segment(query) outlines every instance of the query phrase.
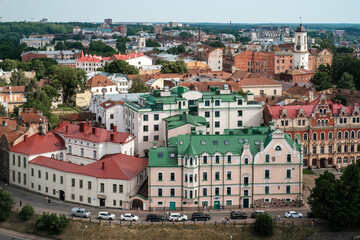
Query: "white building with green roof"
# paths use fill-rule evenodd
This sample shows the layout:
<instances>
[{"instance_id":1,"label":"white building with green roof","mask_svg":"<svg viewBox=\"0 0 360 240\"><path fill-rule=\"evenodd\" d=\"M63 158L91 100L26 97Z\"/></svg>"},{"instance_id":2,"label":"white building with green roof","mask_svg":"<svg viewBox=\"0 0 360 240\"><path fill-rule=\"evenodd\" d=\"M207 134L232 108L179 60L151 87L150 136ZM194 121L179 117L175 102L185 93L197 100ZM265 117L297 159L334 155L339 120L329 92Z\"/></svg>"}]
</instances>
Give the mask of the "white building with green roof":
<instances>
[{"instance_id":1,"label":"white building with green roof","mask_svg":"<svg viewBox=\"0 0 360 240\"><path fill-rule=\"evenodd\" d=\"M137 102L131 102L129 101L124 104L125 111L125 122L126 130L136 137L135 148L136 153L143 157L148 157L148 151L152 146L165 147L169 138L181 134L188 134L192 131L202 132L204 134L210 134L217 135L224 134L225 129L239 129L251 126L259 126L263 123L262 116L262 104L253 101L253 95L250 94L245 97L228 89L220 89L217 87L212 87L212 91L208 92L191 91L186 87L180 85L169 90L155 90L151 93L142 95Z\"/></svg>"},{"instance_id":2,"label":"white building with green roof","mask_svg":"<svg viewBox=\"0 0 360 240\"><path fill-rule=\"evenodd\" d=\"M252 127L243 129L226 130L222 135L208 135L192 133L171 138L168 142L168 147L152 147L149 154L148 179L148 205L151 210L179 210L190 209L194 210L206 208L208 209L264 207L292 207L299 206L302 202L302 150L298 140L291 139L288 135L278 129L274 130L268 127Z\"/></svg>"}]
</instances>

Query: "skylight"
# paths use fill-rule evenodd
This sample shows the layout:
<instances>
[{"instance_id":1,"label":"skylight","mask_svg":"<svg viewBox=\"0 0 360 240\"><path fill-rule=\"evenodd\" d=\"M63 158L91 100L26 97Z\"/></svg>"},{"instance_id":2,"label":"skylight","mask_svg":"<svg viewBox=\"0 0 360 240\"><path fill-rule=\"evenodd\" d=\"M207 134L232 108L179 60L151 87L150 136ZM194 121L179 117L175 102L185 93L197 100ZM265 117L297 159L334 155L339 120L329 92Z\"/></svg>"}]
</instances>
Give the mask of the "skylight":
<instances>
[{"instance_id":1,"label":"skylight","mask_svg":"<svg viewBox=\"0 0 360 240\"><path fill-rule=\"evenodd\" d=\"M213 143L213 145L218 145L218 141L216 140L214 140Z\"/></svg>"}]
</instances>

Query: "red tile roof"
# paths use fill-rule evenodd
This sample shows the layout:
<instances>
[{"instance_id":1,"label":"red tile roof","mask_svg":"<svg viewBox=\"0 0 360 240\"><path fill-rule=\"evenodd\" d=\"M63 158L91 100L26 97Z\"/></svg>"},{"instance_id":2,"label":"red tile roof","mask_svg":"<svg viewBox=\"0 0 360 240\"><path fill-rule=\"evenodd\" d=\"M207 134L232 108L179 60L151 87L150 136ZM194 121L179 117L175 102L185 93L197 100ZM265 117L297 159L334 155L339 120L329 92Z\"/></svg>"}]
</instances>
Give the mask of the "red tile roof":
<instances>
[{"instance_id":1,"label":"red tile roof","mask_svg":"<svg viewBox=\"0 0 360 240\"><path fill-rule=\"evenodd\" d=\"M11 143L23 135L26 131L26 127L24 127L20 125L18 125L16 120L14 119L9 119L1 118L0 121L0 136L5 135L9 144Z\"/></svg>"},{"instance_id":2,"label":"red tile roof","mask_svg":"<svg viewBox=\"0 0 360 240\"><path fill-rule=\"evenodd\" d=\"M314 74L314 71L303 69L298 69L294 68L290 70L287 70L285 74L291 75L295 76L293 75L301 75L310 74Z\"/></svg>"},{"instance_id":3,"label":"red tile roof","mask_svg":"<svg viewBox=\"0 0 360 240\"><path fill-rule=\"evenodd\" d=\"M10 151L30 156L45 153L57 151L65 149L65 145L63 139L52 132L48 132L45 136L38 134L33 135L22 142L11 148Z\"/></svg>"},{"instance_id":4,"label":"red tile roof","mask_svg":"<svg viewBox=\"0 0 360 240\"><path fill-rule=\"evenodd\" d=\"M56 133L62 134L65 137L77 139L81 139L87 141L99 143L104 142L112 142L117 143L124 144L133 140L134 140L130 133L114 132L105 129L92 127L87 125L85 122L79 125L67 123L59 123L59 126L53 130ZM83 127L84 131L82 133L81 129ZM111 135L113 136L113 140L111 140ZM68 131L65 130L68 129ZM95 131L95 133L92 132Z\"/></svg>"},{"instance_id":5,"label":"red tile roof","mask_svg":"<svg viewBox=\"0 0 360 240\"><path fill-rule=\"evenodd\" d=\"M112 107L116 105L116 104L120 104L123 105L124 103L124 101L115 101L109 100L107 101L106 101L100 104L100 106L101 106L105 109L111 108Z\"/></svg>"},{"instance_id":6,"label":"red tile roof","mask_svg":"<svg viewBox=\"0 0 360 240\"><path fill-rule=\"evenodd\" d=\"M25 86L2 86L4 87L0 87L0 93L9 93L11 89L12 94L13 93L22 93L26 92L25 90Z\"/></svg>"},{"instance_id":7,"label":"red tile roof","mask_svg":"<svg viewBox=\"0 0 360 240\"><path fill-rule=\"evenodd\" d=\"M256 86L273 85L279 86L283 85L279 82L268 78L260 77L258 78L245 78L239 81L240 86L244 87L247 86Z\"/></svg>"},{"instance_id":8,"label":"red tile roof","mask_svg":"<svg viewBox=\"0 0 360 240\"><path fill-rule=\"evenodd\" d=\"M104 179L109 179L130 180L135 177L148 166L148 159L140 158L122 154L117 154L113 155L105 156L102 160L89 164L83 166L67 162L46 157L40 156L30 161L29 163L65 172L94 177ZM102 169L103 165L105 167Z\"/></svg>"},{"instance_id":9,"label":"red tile roof","mask_svg":"<svg viewBox=\"0 0 360 240\"><path fill-rule=\"evenodd\" d=\"M91 88L96 87L100 87L111 86L116 85L116 84L106 77L102 75L97 75L91 78L86 82L85 87L89 87Z\"/></svg>"},{"instance_id":10,"label":"red tile roof","mask_svg":"<svg viewBox=\"0 0 360 240\"><path fill-rule=\"evenodd\" d=\"M82 56L76 61L79 62L100 62L102 61L102 57L100 56L92 55L94 56L90 55L85 55L87 56Z\"/></svg>"},{"instance_id":11,"label":"red tile roof","mask_svg":"<svg viewBox=\"0 0 360 240\"><path fill-rule=\"evenodd\" d=\"M126 60L139 57L144 56L146 56L141 52L139 53L132 53L128 55L114 55L111 57L115 60Z\"/></svg>"},{"instance_id":12,"label":"red tile roof","mask_svg":"<svg viewBox=\"0 0 360 240\"><path fill-rule=\"evenodd\" d=\"M47 122L47 120L46 116L40 115L36 113L25 113L27 112L23 113L22 112L21 119L24 123L43 123L45 119L45 122Z\"/></svg>"}]
</instances>

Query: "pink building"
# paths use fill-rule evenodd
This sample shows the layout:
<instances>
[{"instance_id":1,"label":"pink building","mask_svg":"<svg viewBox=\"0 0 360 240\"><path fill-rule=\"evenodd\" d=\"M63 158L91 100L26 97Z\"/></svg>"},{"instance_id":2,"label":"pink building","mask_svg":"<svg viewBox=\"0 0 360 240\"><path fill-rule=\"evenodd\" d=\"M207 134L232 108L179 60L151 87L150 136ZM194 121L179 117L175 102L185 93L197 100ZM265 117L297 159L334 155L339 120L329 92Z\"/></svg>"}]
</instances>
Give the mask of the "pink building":
<instances>
[{"instance_id":1,"label":"pink building","mask_svg":"<svg viewBox=\"0 0 360 240\"><path fill-rule=\"evenodd\" d=\"M189 209L198 210L206 207L207 209L265 207L286 207L299 206L302 201L302 159L301 146L297 140L292 139L280 129L272 130L268 127L254 127L245 129L227 130L224 135L204 135L195 133L169 138L169 147L151 148L149 162L148 199L146 200L150 210L178 210Z\"/></svg>"}]
</instances>

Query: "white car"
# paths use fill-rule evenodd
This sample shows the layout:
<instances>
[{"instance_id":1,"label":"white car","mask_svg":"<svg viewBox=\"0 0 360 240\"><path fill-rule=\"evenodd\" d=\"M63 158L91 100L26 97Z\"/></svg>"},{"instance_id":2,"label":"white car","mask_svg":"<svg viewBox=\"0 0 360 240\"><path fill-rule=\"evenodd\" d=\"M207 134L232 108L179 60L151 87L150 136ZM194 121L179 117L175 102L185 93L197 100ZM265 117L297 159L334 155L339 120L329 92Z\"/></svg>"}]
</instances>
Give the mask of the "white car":
<instances>
[{"instance_id":1,"label":"white car","mask_svg":"<svg viewBox=\"0 0 360 240\"><path fill-rule=\"evenodd\" d=\"M98 219L110 220L114 220L115 218L115 214L111 214L108 212L99 212L98 215Z\"/></svg>"},{"instance_id":2,"label":"white car","mask_svg":"<svg viewBox=\"0 0 360 240\"><path fill-rule=\"evenodd\" d=\"M285 213L285 218L303 218L303 215L301 213L294 211L289 211Z\"/></svg>"},{"instance_id":3,"label":"white car","mask_svg":"<svg viewBox=\"0 0 360 240\"><path fill-rule=\"evenodd\" d=\"M188 219L187 215L183 215L179 213L171 213L169 217L168 218L169 221L187 221Z\"/></svg>"},{"instance_id":4,"label":"white car","mask_svg":"<svg viewBox=\"0 0 360 240\"><path fill-rule=\"evenodd\" d=\"M121 221L138 221L139 219L139 217L130 213L124 213L126 214L122 214L121 217Z\"/></svg>"}]
</instances>

